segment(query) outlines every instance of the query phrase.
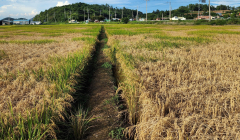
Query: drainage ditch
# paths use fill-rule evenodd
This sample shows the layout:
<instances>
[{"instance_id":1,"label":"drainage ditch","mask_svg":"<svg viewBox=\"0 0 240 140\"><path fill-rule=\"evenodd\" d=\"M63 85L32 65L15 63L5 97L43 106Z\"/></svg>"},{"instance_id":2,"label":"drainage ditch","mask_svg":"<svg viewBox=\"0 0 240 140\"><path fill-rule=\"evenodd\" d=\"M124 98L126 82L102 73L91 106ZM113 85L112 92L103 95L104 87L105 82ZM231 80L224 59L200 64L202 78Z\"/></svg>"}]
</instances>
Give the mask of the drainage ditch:
<instances>
[{"instance_id":1,"label":"drainage ditch","mask_svg":"<svg viewBox=\"0 0 240 140\"><path fill-rule=\"evenodd\" d=\"M58 139L83 139L90 140L113 139L124 139L123 132L124 128L127 123L127 113L125 103L121 96L122 91L117 89L116 71L116 67L110 63L107 58L103 53L107 40L104 27L102 29L99 35L95 45L95 50L93 50L91 59L81 75L77 80L79 84L76 87L76 94L73 95L75 100L72 105L72 109L66 111L64 121L57 121L56 123L59 129L56 130L57 135Z\"/></svg>"}]
</instances>

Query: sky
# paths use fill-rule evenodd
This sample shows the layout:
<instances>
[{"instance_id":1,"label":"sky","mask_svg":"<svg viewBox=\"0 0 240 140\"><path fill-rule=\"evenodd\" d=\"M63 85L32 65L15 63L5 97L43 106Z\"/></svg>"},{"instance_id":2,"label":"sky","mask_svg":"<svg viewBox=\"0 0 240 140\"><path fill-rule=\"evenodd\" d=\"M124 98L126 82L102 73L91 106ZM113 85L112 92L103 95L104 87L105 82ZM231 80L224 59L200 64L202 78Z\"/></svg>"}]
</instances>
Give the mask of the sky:
<instances>
[{"instance_id":1,"label":"sky","mask_svg":"<svg viewBox=\"0 0 240 140\"><path fill-rule=\"evenodd\" d=\"M146 0L0 0L0 19L2 19L9 16L15 18L26 18L28 19L33 17L40 12L55 6L61 6L76 3L81 2L89 4L108 4L118 8L125 7L131 9L137 9L138 6L140 12L146 13L146 4ZM149 0L147 3L148 4L148 8L147 12L151 12L158 9L161 10L169 10L169 3L167 2L171 2L171 5L172 9L176 9L180 6L185 6L192 3L193 4L198 3L198 0ZM229 0L231 1L223 0L211 0L211 5L217 6L218 5L222 4L232 6L236 6L236 7L240 6L240 0ZM208 0L206 0L207 2L208 4Z\"/></svg>"}]
</instances>

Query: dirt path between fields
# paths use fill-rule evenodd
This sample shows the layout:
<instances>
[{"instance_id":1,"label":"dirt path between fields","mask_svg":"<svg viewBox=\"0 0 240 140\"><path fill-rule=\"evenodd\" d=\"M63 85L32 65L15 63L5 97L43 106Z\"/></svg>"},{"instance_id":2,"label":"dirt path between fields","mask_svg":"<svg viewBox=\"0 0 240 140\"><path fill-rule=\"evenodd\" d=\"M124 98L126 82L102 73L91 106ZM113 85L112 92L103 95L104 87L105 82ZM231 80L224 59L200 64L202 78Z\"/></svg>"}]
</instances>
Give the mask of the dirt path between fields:
<instances>
[{"instance_id":1,"label":"dirt path between fields","mask_svg":"<svg viewBox=\"0 0 240 140\"><path fill-rule=\"evenodd\" d=\"M118 120L117 116L118 114L118 110L115 101L116 97L115 95L115 91L113 73L111 67L107 67L109 63L108 62L105 55L104 56L102 47L103 48L106 42L106 41L102 40L100 43L101 47L100 46L98 58L96 64L96 68L93 77L92 81L88 89L88 91L90 98L88 102L89 114L96 118L94 121L90 122L90 127L87 132L85 140L110 140L112 139L109 135L110 132L117 127L118 127ZM103 39L107 36L103 32L100 38Z\"/></svg>"}]
</instances>

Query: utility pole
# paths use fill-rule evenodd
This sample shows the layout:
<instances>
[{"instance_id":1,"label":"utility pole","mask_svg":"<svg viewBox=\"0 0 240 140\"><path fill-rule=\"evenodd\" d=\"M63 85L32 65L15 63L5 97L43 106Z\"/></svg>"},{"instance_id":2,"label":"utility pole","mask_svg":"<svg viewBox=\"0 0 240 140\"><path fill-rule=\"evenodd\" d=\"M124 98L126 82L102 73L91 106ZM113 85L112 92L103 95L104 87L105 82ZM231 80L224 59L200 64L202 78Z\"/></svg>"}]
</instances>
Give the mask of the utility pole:
<instances>
[{"instance_id":1,"label":"utility pole","mask_svg":"<svg viewBox=\"0 0 240 140\"><path fill-rule=\"evenodd\" d=\"M84 9L84 23L85 21L85 7Z\"/></svg>"},{"instance_id":2,"label":"utility pole","mask_svg":"<svg viewBox=\"0 0 240 140\"><path fill-rule=\"evenodd\" d=\"M109 8L109 23L111 21L110 18L110 5Z\"/></svg>"},{"instance_id":3,"label":"utility pole","mask_svg":"<svg viewBox=\"0 0 240 140\"><path fill-rule=\"evenodd\" d=\"M123 8L122 11L122 19L124 15L123 14Z\"/></svg>"},{"instance_id":4,"label":"utility pole","mask_svg":"<svg viewBox=\"0 0 240 140\"><path fill-rule=\"evenodd\" d=\"M200 15L199 9L200 11L200 4L199 5L198 3L198 20ZM200 0L199 1L199 3L200 3Z\"/></svg>"},{"instance_id":5,"label":"utility pole","mask_svg":"<svg viewBox=\"0 0 240 140\"><path fill-rule=\"evenodd\" d=\"M100 17L101 15L101 9L100 11Z\"/></svg>"},{"instance_id":6,"label":"utility pole","mask_svg":"<svg viewBox=\"0 0 240 140\"><path fill-rule=\"evenodd\" d=\"M115 20L116 18L116 9L115 11Z\"/></svg>"},{"instance_id":7,"label":"utility pole","mask_svg":"<svg viewBox=\"0 0 240 140\"><path fill-rule=\"evenodd\" d=\"M71 16L71 10L70 13L70 21L72 17Z\"/></svg>"},{"instance_id":8,"label":"utility pole","mask_svg":"<svg viewBox=\"0 0 240 140\"><path fill-rule=\"evenodd\" d=\"M138 21L139 17L138 19L138 6L137 9L137 16L136 20Z\"/></svg>"},{"instance_id":9,"label":"utility pole","mask_svg":"<svg viewBox=\"0 0 240 140\"><path fill-rule=\"evenodd\" d=\"M209 1L209 23L211 20L211 11L210 4L210 0Z\"/></svg>"},{"instance_id":10,"label":"utility pole","mask_svg":"<svg viewBox=\"0 0 240 140\"><path fill-rule=\"evenodd\" d=\"M54 15L55 23L56 23L55 13L54 11Z\"/></svg>"},{"instance_id":11,"label":"utility pole","mask_svg":"<svg viewBox=\"0 0 240 140\"><path fill-rule=\"evenodd\" d=\"M64 9L64 16L66 19L65 7Z\"/></svg>"},{"instance_id":12,"label":"utility pole","mask_svg":"<svg viewBox=\"0 0 240 140\"><path fill-rule=\"evenodd\" d=\"M48 21L48 12L47 14L47 23Z\"/></svg>"},{"instance_id":13,"label":"utility pole","mask_svg":"<svg viewBox=\"0 0 240 140\"><path fill-rule=\"evenodd\" d=\"M163 12L162 14L162 21L163 19Z\"/></svg>"},{"instance_id":14,"label":"utility pole","mask_svg":"<svg viewBox=\"0 0 240 140\"><path fill-rule=\"evenodd\" d=\"M169 3L169 20L171 20L171 0L170 2L166 2Z\"/></svg>"},{"instance_id":15,"label":"utility pole","mask_svg":"<svg viewBox=\"0 0 240 140\"><path fill-rule=\"evenodd\" d=\"M147 1L148 1L150 0L146 0L146 23L147 21Z\"/></svg>"},{"instance_id":16,"label":"utility pole","mask_svg":"<svg viewBox=\"0 0 240 140\"><path fill-rule=\"evenodd\" d=\"M88 23L89 21L89 9L87 7L88 15Z\"/></svg>"},{"instance_id":17,"label":"utility pole","mask_svg":"<svg viewBox=\"0 0 240 140\"><path fill-rule=\"evenodd\" d=\"M132 12L132 22L134 17L133 14L133 10Z\"/></svg>"}]
</instances>

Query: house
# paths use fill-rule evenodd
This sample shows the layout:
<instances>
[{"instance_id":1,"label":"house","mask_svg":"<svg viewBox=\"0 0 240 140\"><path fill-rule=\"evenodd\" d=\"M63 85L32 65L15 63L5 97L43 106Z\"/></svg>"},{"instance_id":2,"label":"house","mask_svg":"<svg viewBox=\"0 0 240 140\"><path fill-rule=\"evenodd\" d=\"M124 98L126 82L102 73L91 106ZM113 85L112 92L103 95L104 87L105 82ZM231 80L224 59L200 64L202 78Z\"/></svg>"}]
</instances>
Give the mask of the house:
<instances>
[{"instance_id":1,"label":"house","mask_svg":"<svg viewBox=\"0 0 240 140\"><path fill-rule=\"evenodd\" d=\"M84 21L87 23L92 22L92 20L90 19Z\"/></svg>"},{"instance_id":2,"label":"house","mask_svg":"<svg viewBox=\"0 0 240 140\"><path fill-rule=\"evenodd\" d=\"M187 19L183 17L179 17L175 16L169 20L185 20Z\"/></svg>"},{"instance_id":3,"label":"house","mask_svg":"<svg viewBox=\"0 0 240 140\"><path fill-rule=\"evenodd\" d=\"M8 17L5 18L1 20L0 21L0 25L12 25L13 23L14 18Z\"/></svg>"},{"instance_id":4,"label":"house","mask_svg":"<svg viewBox=\"0 0 240 140\"><path fill-rule=\"evenodd\" d=\"M41 23L41 21L30 21L30 24L33 25L40 25Z\"/></svg>"},{"instance_id":5,"label":"house","mask_svg":"<svg viewBox=\"0 0 240 140\"><path fill-rule=\"evenodd\" d=\"M69 23L80 23L76 21L78 20L70 20Z\"/></svg>"},{"instance_id":6,"label":"house","mask_svg":"<svg viewBox=\"0 0 240 140\"><path fill-rule=\"evenodd\" d=\"M201 19L209 19L209 16L197 16L199 17L195 18L196 20ZM211 19L215 19L215 17L211 16L210 15Z\"/></svg>"},{"instance_id":7,"label":"house","mask_svg":"<svg viewBox=\"0 0 240 140\"><path fill-rule=\"evenodd\" d=\"M24 18L20 18L18 19L14 19L13 22L14 25L29 25L30 24L30 20L28 20Z\"/></svg>"},{"instance_id":8,"label":"house","mask_svg":"<svg viewBox=\"0 0 240 140\"><path fill-rule=\"evenodd\" d=\"M156 18L157 21L162 20L160 18Z\"/></svg>"},{"instance_id":9,"label":"house","mask_svg":"<svg viewBox=\"0 0 240 140\"><path fill-rule=\"evenodd\" d=\"M146 19L144 18L139 18L139 21L146 21Z\"/></svg>"},{"instance_id":10,"label":"house","mask_svg":"<svg viewBox=\"0 0 240 140\"><path fill-rule=\"evenodd\" d=\"M120 21L122 19L116 18L112 18L112 21Z\"/></svg>"}]
</instances>

